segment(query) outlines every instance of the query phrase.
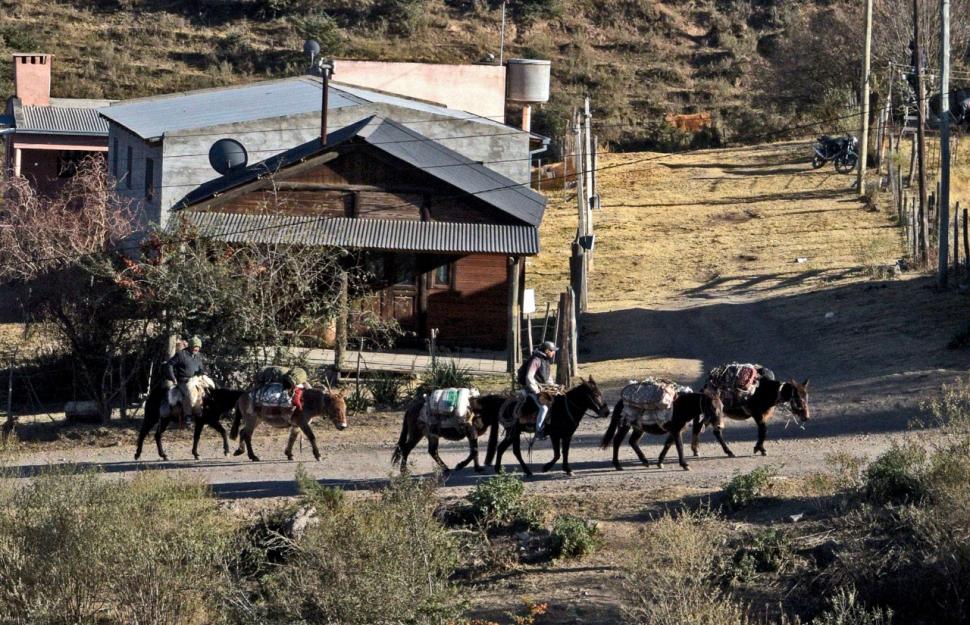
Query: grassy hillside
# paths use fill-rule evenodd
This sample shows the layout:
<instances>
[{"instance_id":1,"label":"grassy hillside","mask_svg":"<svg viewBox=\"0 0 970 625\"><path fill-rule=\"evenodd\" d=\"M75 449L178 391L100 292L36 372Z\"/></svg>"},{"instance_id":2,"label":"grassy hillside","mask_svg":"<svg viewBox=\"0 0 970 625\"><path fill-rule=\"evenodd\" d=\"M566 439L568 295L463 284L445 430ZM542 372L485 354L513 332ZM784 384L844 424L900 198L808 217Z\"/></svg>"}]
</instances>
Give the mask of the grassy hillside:
<instances>
[{"instance_id":1,"label":"grassy hillside","mask_svg":"<svg viewBox=\"0 0 970 625\"><path fill-rule=\"evenodd\" d=\"M319 39L331 53L344 58L473 63L499 52L501 3L479 0L203 0L195 3L164 0L0 0L5 19L0 27L0 54L38 49L55 54L53 93L58 96L126 98L300 73L303 66L300 50L307 35ZM553 101L533 117L538 130L554 136L561 134L569 110L586 94L591 94L600 124L599 136L617 148L681 146L690 140L660 123L664 113L711 111L718 116L720 128L731 136L773 125L761 112L752 88L787 21L800 10L797 4L727 0L670 1L642 0L514 0L509 4L506 55L553 59ZM0 80L0 93L11 92L11 76L8 69Z\"/></svg>"}]
</instances>

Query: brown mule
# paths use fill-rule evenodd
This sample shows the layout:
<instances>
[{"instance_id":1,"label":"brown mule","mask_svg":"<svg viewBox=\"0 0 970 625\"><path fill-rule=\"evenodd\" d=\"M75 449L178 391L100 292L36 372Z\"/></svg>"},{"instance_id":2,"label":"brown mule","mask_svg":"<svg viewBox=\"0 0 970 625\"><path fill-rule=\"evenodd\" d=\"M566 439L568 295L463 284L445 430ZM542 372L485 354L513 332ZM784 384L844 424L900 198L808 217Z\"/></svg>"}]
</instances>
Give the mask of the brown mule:
<instances>
[{"instance_id":1,"label":"brown mule","mask_svg":"<svg viewBox=\"0 0 970 625\"><path fill-rule=\"evenodd\" d=\"M776 406L787 405L793 414L803 422L810 420L810 411L808 401L808 378L802 384L792 380L782 382L764 377L760 381L755 392L739 406L733 406L729 409L725 407L723 411L724 416L734 420L754 419L758 429L758 439L753 451L765 456L764 442L766 437L767 423L774 413ZM694 421L691 446L694 457L698 455L699 435L704 426L711 425L715 436L727 456L734 458L734 454L725 443L721 434L723 423L709 418L702 420L698 418Z\"/></svg>"},{"instance_id":2,"label":"brown mule","mask_svg":"<svg viewBox=\"0 0 970 625\"><path fill-rule=\"evenodd\" d=\"M401 474L406 473L409 454L421 439L427 437L428 441L428 453L445 474L451 471L438 455L439 442L441 438L454 441L467 439L469 446L469 455L455 466L455 470L460 470L473 461L475 472L482 472L483 466L479 463L478 440L486 431L490 431L485 466L490 465L496 447L498 436L498 410L508 397L501 395L488 395L470 399L470 408L474 418L464 423L454 423L444 427L437 427L420 418L424 400L413 401L404 414L400 436L391 459L392 464L400 464Z\"/></svg>"},{"instance_id":3,"label":"brown mule","mask_svg":"<svg viewBox=\"0 0 970 625\"><path fill-rule=\"evenodd\" d=\"M287 459L292 460L292 448L301 430L311 444L314 457L319 461L321 457L311 425L312 421L318 417L327 416L338 431L348 428L346 401L340 391L327 391L316 389L306 389L302 395L303 408L285 412L272 407L256 407L250 393L243 394L237 402L230 438L235 439L238 433L240 438L239 446L234 455L240 455L246 451L250 460L259 461L252 448L252 434L260 420L275 428L290 428L290 433L285 452Z\"/></svg>"}]
</instances>

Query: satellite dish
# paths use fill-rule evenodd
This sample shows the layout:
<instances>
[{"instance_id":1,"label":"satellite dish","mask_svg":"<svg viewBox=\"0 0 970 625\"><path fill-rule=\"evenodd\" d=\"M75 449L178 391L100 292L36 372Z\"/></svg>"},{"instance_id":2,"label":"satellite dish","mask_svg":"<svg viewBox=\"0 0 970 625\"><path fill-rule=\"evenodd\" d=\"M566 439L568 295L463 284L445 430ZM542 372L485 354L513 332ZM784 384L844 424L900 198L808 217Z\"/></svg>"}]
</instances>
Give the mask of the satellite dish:
<instances>
[{"instance_id":1,"label":"satellite dish","mask_svg":"<svg viewBox=\"0 0 970 625\"><path fill-rule=\"evenodd\" d=\"M311 39L305 41L303 48L303 52L307 55L313 57L319 54L321 49L320 44L316 41Z\"/></svg>"},{"instance_id":2,"label":"satellite dish","mask_svg":"<svg viewBox=\"0 0 970 625\"><path fill-rule=\"evenodd\" d=\"M217 141L212 145L209 151L209 161L212 168L220 174L225 175L231 172L246 167L248 160L248 155L243 145L234 139L225 138Z\"/></svg>"}]
</instances>

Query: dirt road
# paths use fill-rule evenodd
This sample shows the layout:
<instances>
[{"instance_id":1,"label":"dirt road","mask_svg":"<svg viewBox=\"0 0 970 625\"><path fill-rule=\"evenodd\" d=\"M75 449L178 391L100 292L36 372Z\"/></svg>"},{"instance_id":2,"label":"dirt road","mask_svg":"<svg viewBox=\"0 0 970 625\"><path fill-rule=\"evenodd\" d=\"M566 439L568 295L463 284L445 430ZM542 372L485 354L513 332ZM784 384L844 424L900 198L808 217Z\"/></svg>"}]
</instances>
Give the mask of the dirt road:
<instances>
[{"instance_id":1,"label":"dirt road","mask_svg":"<svg viewBox=\"0 0 970 625\"><path fill-rule=\"evenodd\" d=\"M768 458L751 456L755 432L752 423L731 423L726 436L739 458L725 459L708 433L690 472L681 471L672 455L664 469L635 465L628 446L620 452L628 470L616 473L598 442L607 424L587 416L572 449L573 478L554 472L529 481L530 491L553 495L635 491L679 485L714 488L736 473L771 463L784 476L823 469L827 452L840 451L872 456L885 448L893 437L904 436L922 398L967 369L968 354L944 349L948 340L965 326L963 293L936 294L930 277L908 274L890 281L873 280L871 271L902 256L901 243L886 214L868 210L847 190L851 177L807 168L804 145L787 144L677 156L644 154L604 156L600 184L604 208L595 215L599 240L591 285L592 311L583 322L581 372L596 377L612 402L625 380L659 373L695 385L711 367L730 360L762 362L783 377L810 378L812 420L802 429L783 414L768 427ZM283 438L261 431L256 440L263 462L221 457L214 437L206 432L201 461L192 461L184 435L169 440L171 462L157 462L150 447L145 462L132 462L132 432L115 432L104 440L119 442L112 446L30 444L2 461L18 476L28 476L51 463L92 464L115 476L156 469L206 480L221 497L259 498L293 494L295 462L282 461ZM324 461L315 464L305 444L299 459L322 482L353 488L372 488L391 474L389 459L399 428L399 414L368 415L340 433L319 424ZM530 279L543 299L565 286L565 251L576 224L572 199L556 197L543 224L543 254L529 263ZM469 471L450 477L441 493L459 495L479 478ZM432 471L423 443L412 456L416 474ZM464 456L463 444L447 444L442 455L450 465ZM552 456L547 442L536 444L532 460L537 465ZM659 439L647 442L647 455L656 456Z\"/></svg>"}]
</instances>

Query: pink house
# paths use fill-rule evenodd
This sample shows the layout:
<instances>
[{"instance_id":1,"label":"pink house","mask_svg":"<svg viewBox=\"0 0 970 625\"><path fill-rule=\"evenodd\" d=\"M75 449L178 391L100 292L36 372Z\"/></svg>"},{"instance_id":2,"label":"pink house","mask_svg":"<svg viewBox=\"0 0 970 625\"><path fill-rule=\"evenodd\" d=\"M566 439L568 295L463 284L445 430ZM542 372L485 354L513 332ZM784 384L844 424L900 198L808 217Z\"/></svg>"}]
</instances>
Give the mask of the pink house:
<instances>
[{"instance_id":1,"label":"pink house","mask_svg":"<svg viewBox=\"0 0 970 625\"><path fill-rule=\"evenodd\" d=\"M7 99L4 115L0 119L5 144L3 170L9 175L27 177L42 194L52 194L74 173L78 162L91 154L105 155L108 150L108 124L97 114L97 108L110 104L110 100L55 98L50 97L52 55L36 53L14 53L13 58L14 94Z\"/></svg>"}]
</instances>

